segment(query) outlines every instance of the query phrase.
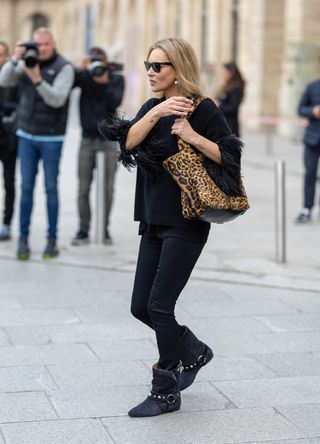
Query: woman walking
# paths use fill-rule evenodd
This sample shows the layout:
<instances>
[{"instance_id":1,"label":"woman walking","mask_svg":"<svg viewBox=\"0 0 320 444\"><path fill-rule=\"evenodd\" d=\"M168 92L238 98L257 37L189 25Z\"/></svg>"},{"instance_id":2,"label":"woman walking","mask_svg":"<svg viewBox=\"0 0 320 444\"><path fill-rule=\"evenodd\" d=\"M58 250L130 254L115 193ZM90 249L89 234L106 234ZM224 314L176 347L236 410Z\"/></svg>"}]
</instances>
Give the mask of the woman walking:
<instances>
[{"instance_id":1,"label":"woman walking","mask_svg":"<svg viewBox=\"0 0 320 444\"><path fill-rule=\"evenodd\" d=\"M218 105L221 111L222 111L233 134L239 137L240 133L238 112L239 114L239 108L244 96L245 83L237 65L234 62L224 63L222 70L222 77L223 85L217 96Z\"/></svg>"},{"instance_id":2,"label":"woman walking","mask_svg":"<svg viewBox=\"0 0 320 444\"><path fill-rule=\"evenodd\" d=\"M180 294L187 282L208 237L210 224L200 220L186 220L182 215L179 188L161 164L165 159L178 152L177 136L193 146L196 151L205 155L208 163L224 164L224 150L231 146L241 152L241 142L232 137L223 115L211 100L205 100L194 110L195 99L202 95L199 83L199 68L195 54L189 43L179 38L169 38L154 43L149 49L145 63L148 79L152 92L157 94L158 98L151 98L142 107L133 121L115 120L106 122L102 130L109 138L119 140L122 150L121 159L125 166L138 166L136 187L134 220L139 221L139 232L141 239L133 290L131 309L132 314L155 331L159 353L159 360L153 367L152 390L144 401L128 412L131 417L146 417L179 410L181 403L180 392L192 384L198 371L214 357L211 348L202 342L185 326L180 325L175 318L175 305Z\"/></svg>"}]
</instances>

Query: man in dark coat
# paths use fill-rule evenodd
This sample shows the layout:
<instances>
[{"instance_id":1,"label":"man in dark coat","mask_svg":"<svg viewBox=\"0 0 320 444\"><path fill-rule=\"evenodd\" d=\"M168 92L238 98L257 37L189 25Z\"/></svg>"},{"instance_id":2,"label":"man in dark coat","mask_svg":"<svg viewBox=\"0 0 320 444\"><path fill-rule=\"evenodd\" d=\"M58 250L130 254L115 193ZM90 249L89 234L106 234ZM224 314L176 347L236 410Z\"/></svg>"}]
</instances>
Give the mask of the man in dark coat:
<instances>
[{"instance_id":1,"label":"man in dark coat","mask_svg":"<svg viewBox=\"0 0 320 444\"><path fill-rule=\"evenodd\" d=\"M299 115L307 118L309 122L305 132L303 141L305 145L304 154L304 164L305 168L304 183L304 202L302 211L298 215L296 219L296 223L307 223L311 221L311 211L314 204L318 165L320 154L320 79L308 84L301 100L298 109Z\"/></svg>"},{"instance_id":2,"label":"man in dark coat","mask_svg":"<svg viewBox=\"0 0 320 444\"><path fill-rule=\"evenodd\" d=\"M80 118L82 130L82 138L78 156L78 177L79 183L78 196L79 229L72 240L72 245L76 246L88 244L91 218L90 202L89 198L94 169L96 164L96 154L99 150L104 153L105 174L104 181L105 187L103 191L105 200L104 229L104 244L108 245L112 243L109 226L114 190L114 185L118 154L118 143L102 138L98 128L98 123L106 118L107 114L113 114L122 101L124 90L124 77L115 71L116 65L108 63L105 51L99 47L94 47L89 50L89 55L83 60L81 69L76 71L75 80L75 85L81 88L80 103Z\"/></svg>"},{"instance_id":3,"label":"man in dark coat","mask_svg":"<svg viewBox=\"0 0 320 444\"><path fill-rule=\"evenodd\" d=\"M4 201L3 222L0 226L0 241L10 240L10 228L14 209L15 191L15 176L16 154L15 118L16 114L16 109L18 97L16 87L10 87L4 88L0 87L0 160L3 164ZM9 57L9 50L8 45L4 42L0 42L0 70Z\"/></svg>"}]
</instances>

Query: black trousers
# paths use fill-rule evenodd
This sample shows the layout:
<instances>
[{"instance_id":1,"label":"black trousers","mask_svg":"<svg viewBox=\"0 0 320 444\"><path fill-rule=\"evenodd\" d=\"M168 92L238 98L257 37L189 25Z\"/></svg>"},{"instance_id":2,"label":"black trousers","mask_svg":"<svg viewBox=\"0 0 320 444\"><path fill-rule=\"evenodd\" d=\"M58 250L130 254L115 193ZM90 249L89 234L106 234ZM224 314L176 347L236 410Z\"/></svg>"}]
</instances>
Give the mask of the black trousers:
<instances>
[{"instance_id":1,"label":"black trousers","mask_svg":"<svg viewBox=\"0 0 320 444\"><path fill-rule=\"evenodd\" d=\"M315 189L317 177L318 164L320 155L320 145L313 146L305 145L304 156L305 175L304 176L304 207L311 209L314 204L315 193Z\"/></svg>"},{"instance_id":2,"label":"black trousers","mask_svg":"<svg viewBox=\"0 0 320 444\"><path fill-rule=\"evenodd\" d=\"M143 234L141 239L132 297L131 311L134 316L155 330L160 359L159 364L162 369L170 370L176 367L180 360L179 345L179 338L184 330L176 321L174 312L177 299L187 282L206 241L206 236L198 237L193 233L184 232L182 236L178 228L170 227L153 226L153 229Z\"/></svg>"},{"instance_id":3,"label":"black trousers","mask_svg":"<svg viewBox=\"0 0 320 444\"><path fill-rule=\"evenodd\" d=\"M15 194L15 176L16 154L16 150L12 149L4 148L0 148L0 159L3 164L3 171L5 194L4 203L4 207L3 224L10 225L12 219L14 206Z\"/></svg>"}]
</instances>

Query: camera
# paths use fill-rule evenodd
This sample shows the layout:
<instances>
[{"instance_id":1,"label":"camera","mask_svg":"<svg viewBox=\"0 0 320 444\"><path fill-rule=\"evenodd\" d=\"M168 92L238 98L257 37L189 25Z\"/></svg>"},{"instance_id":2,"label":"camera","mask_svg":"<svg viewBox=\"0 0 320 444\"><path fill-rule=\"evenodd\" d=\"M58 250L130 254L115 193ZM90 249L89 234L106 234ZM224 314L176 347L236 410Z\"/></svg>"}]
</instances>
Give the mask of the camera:
<instances>
[{"instance_id":1,"label":"camera","mask_svg":"<svg viewBox=\"0 0 320 444\"><path fill-rule=\"evenodd\" d=\"M36 42L30 41L28 42L24 42L19 45L23 47L27 50L26 51L22 58L25 61L25 65L30 68L31 68L35 67L38 63L38 57L39 53Z\"/></svg>"},{"instance_id":2,"label":"camera","mask_svg":"<svg viewBox=\"0 0 320 444\"><path fill-rule=\"evenodd\" d=\"M88 67L89 74L93 77L102 77L106 72L111 73L115 71L120 71L124 68L122 64L114 63L103 63L101 58L99 57L91 57L91 62Z\"/></svg>"},{"instance_id":3,"label":"camera","mask_svg":"<svg viewBox=\"0 0 320 444\"><path fill-rule=\"evenodd\" d=\"M101 58L97 57L91 57L91 62L88 67L89 74L94 77L102 77L107 71L107 66L106 64L102 62Z\"/></svg>"},{"instance_id":4,"label":"camera","mask_svg":"<svg viewBox=\"0 0 320 444\"><path fill-rule=\"evenodd\" d=\"M118 71L122 71L124 67L124 65L119 63L111 62L108 65L108 71L112 73L113 72Z\"/></svg>"}]
</instances>

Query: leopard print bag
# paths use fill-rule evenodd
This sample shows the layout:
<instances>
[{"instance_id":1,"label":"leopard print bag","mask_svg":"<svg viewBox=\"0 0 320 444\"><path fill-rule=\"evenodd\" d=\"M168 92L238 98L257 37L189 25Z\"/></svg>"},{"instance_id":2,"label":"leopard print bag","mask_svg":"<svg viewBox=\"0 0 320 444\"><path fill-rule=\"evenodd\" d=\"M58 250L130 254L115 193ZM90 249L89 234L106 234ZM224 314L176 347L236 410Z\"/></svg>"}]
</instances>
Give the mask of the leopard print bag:
<instances>
[{"instance_id":1,"label":"leopard print bag","mask_svg":"<svg viewBox=\"0 0 320 444\"><path fill-rule=\"evenodd\" d=\"M243 214L249 209L249 205L245 190L241 181L241 196L229 196L218 187L214 181L209 175L205 165L205 156L195 151L190 144L178 137L178 142L179 152L170 157L163 162L163 166L169 173L181 189L181 201L183 217L187 219L199 219L213 223L222 223L230 221ZM194 102L194 110L206 98L201 96Z\"/></svg>"}]
</instances>

